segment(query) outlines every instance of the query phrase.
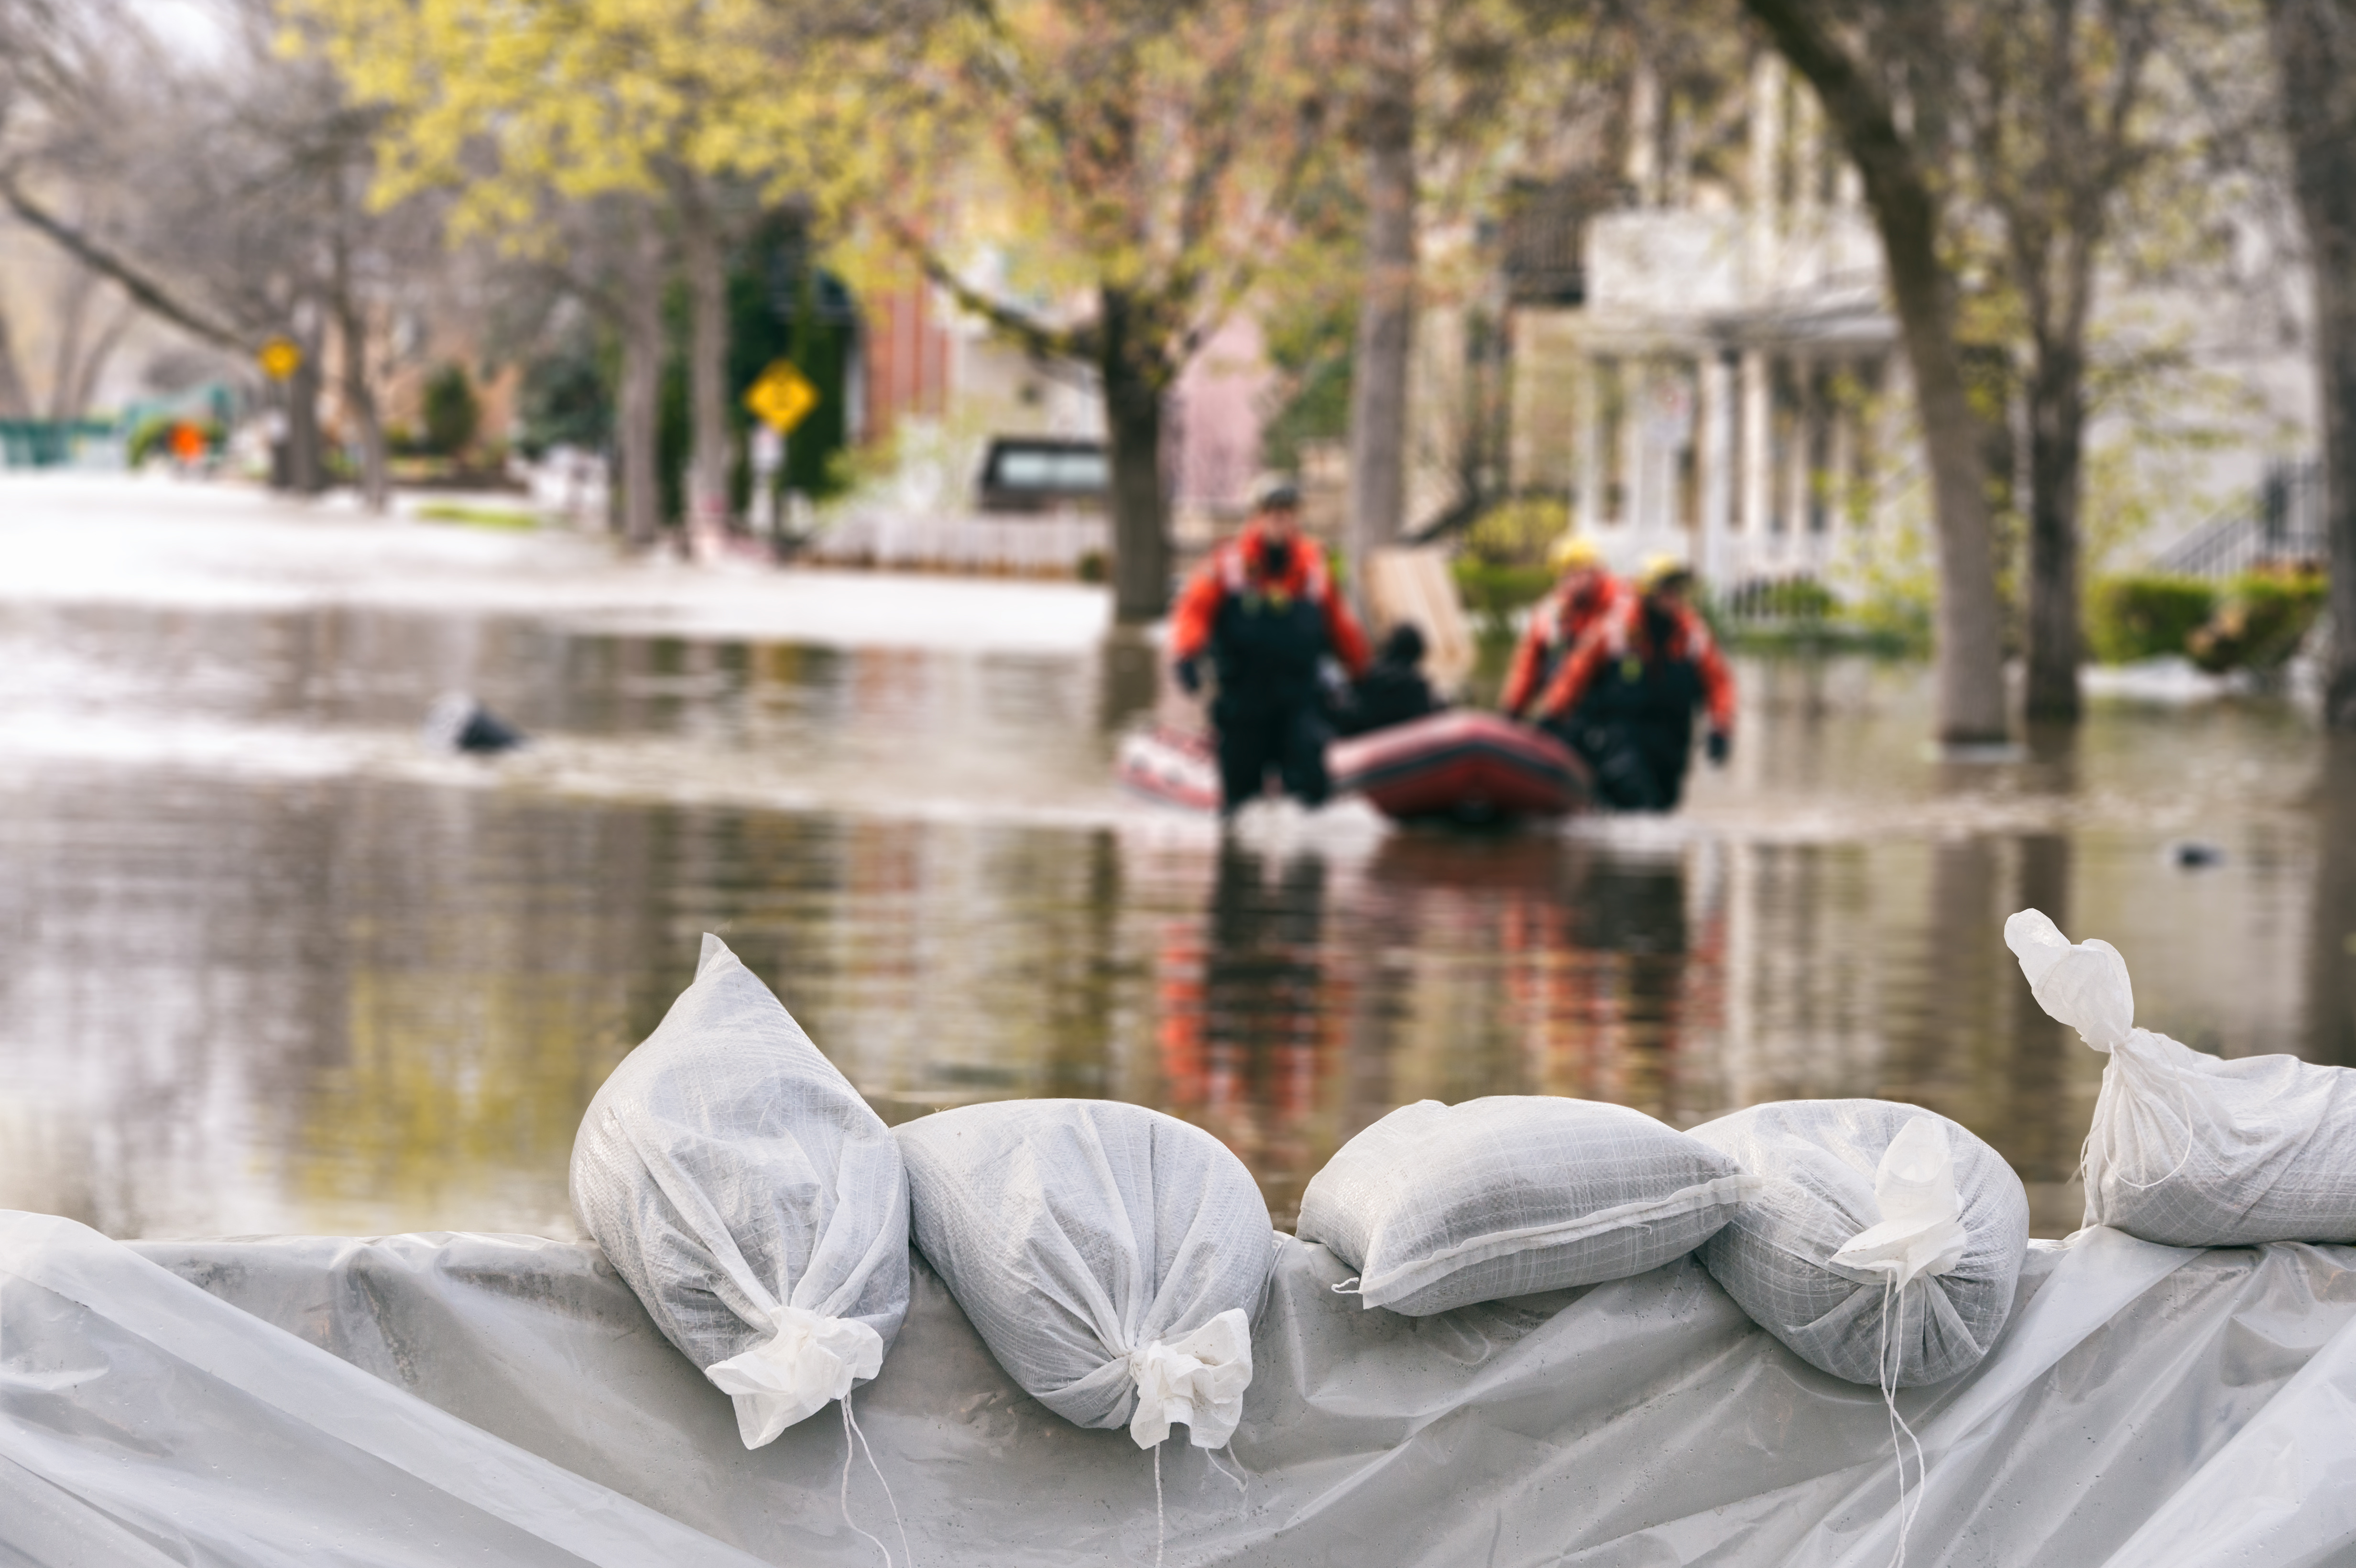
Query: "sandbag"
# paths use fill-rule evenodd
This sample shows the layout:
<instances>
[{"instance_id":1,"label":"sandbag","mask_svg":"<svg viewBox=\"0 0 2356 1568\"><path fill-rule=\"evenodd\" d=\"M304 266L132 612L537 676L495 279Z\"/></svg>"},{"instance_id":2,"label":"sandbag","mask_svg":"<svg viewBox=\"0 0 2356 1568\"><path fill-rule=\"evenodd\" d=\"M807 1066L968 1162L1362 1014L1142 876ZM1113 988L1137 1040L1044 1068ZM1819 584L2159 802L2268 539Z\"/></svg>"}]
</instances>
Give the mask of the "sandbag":
<instances>
[{"instance_id":1,"label":"sandbag","mask_svg":"<svg viewBox=\"0 0 2356 1568\"><path fill-rule=\"evenodd\" d=\"M908 1196L898 1147L886 1127L770 992L716 936L705 934L695 981L678 997L656 1031L625 1059L594 1097L576 1136L569 1179L573 1211L668 1339L734 1400L743 1443L755 1448L874 1375L908 1308Z\"/></svg>"},{"instance_id":2,"label":"sandbag","mask_svg":"<svg viewBox=\"0 0 2356 1568\"><path fill-rule=\"evenodd\" d=\"M1762 1186L1726 1155L1629 1107L1550 1096L1492 1096L1451 1106L1429 1099L1396 1109L1352 1138L1306 1186L1296 1232L1301 1240L1319 1242L1360 1273L1355 1287L1363 1306L1419 1316L1513 1296L1598 1283L1641 1274L1692 1252L1728 1221L1740 1202Z\"/></svg>"},{"instance_id":3,"label":"sandbag","mask_svg":"<svg viewBox=\"0 0 2356 1568\"><path fill-rule=\"evenodd\" d=\"M1773 1102L1695 1127L1689 1136L1728 1155L1764 1184L1697 1253L1703 1265L1755 1322L1815 1367L1849 1381L1896 1388L1941 1382L1973 1369L1994 1345L2010 1311L2028 1233L2028 1200L2020 1181L1997 1152L1959 1125L1918 1107L1869 1099Z\"/></svg>"},{"instance_id":4,"label":"sandbag","mask_svg":"<svg viewBox=\"0 0 2356 1568\"><path fill-rule=\"evenodd\" d=\"M2004 933L2041 1008L2109 1058L2083 1152L2087 1225L2110 1225L2146 1240L2181 1246L2232 1246L2276 1242L2356 1243L2356 1072L2275 1054L2226 1061L2133 1025L2133 995L2126 961L2100 939L2072 944L2043 913L2026 909L2008 919Z\"/></svg>"},{"instance_id":5,"label":"sandbag","mask_svg":"<svg viewBox=\"0 0 2356 1568\"><path fill-rule=\"evenodd\" d=\"M1195 1446L1220 1447L1233 1434L1251 1372L1250 1324L1264 1296L1277 1242L1262 1196L1243 1164L1211 1135L1168 1115L1127 1103L1036 1099L981 1104L935 1114L895 1129L907 1165L914 1240L1008 1375L1052 1411L1082 1427L1128 1427L1139 1447L1155 1446L1182 1421Z\"/></svg>"}]
</instances>

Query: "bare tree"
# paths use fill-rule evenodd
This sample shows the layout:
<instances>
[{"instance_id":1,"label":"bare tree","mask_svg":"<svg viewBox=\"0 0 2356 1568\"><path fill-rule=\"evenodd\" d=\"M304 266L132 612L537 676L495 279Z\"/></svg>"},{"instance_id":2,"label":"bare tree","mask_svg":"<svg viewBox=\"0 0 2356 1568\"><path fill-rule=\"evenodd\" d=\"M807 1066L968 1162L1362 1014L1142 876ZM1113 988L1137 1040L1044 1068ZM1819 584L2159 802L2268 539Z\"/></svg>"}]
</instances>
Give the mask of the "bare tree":
<instances>
[{"instance_id":1,"label":"bare tree","mask_svg":"<svg viewBox=\"0 0 2356 1568\"><path fill-rule=\"evenodd\" d=\"M1973 0L1949 8L1958 49L1951 98L1968 165L1958 184L1997 219L1996 272L2004 279L2026 357L2022 379L2028 439L2027 718L2072 721L2080 716L2079 667L2083 656L2081 526L2090 333L2095 315L2098 266L2135 176L2165 149L2146 121L2161 6L2150 0Z\"/></svg>"},{"instance_id":2,"label":"bare tree","mask_svg":"<svg viewBox=\"0 0 2356 1568\"><path fill-rule=\"evenodd\" d=\"M2314 301L2312 334L2320 402L2329 555L2329 602L2333 636L2325 692L2325 720L2333 730L2356 731L2356 0L2266 0L2268 34L2279 79L2279 102L2291 160L2293 191L2306 237Z\"/></svg>"},{"instance_id":3,"label":"bare tree","mask_svg":"<svg viewBox=\"0 0 2356 1568\"><path fill-rule=\"evenodd\" d=\"M1361 567L1369 551L1397 540L1407 522L1408 393L1417 294L1417 19L1414 0L1365 0L1362 30L1366 90L1357 113L1365 153L1365 250L1352 381L1349 435L1349 542L1355 564Z\"/></svg>"},{"instance_id":4,"label":"bare tree","mask_svg":"<svg viewBox=\"0 0 2356 1568\"><path fill-rule=\"evenodd\" d=\"M1936 639L1936 734L1948 744L1998 741L2007 732L2000 617L1981 424L1971 405L1957 335L1957 289L1943 251L1948 234L1945 87L1954 62L1945 56L1940 8L1886 0L1746 0L1744 5L1813 90L1860 177L1883 248L1888 281L1912 380L1932 484L1939 571Z\"/></svg>"},{"instance_id":5,"label":"bare tree","mask_svg":"<svg viewBox=\"0 0 2356 1568\"><path fill-rule=\"evenodd\" d=\"M287 58L278 47L279 20L264 0L245 0L227 15L226 50L219 63L188 66L157 45L132 17L114 17L100 48L73 29L32 32L44 49L41 68L12 101L28 125L0 158L0 202L143 309L196 337L244 357L272 336L294 339L304 360L284 390L287 432L282 478L297 490L325 484L316 404L331 337L368 503L386 503L384 442L370 365L372 292L417 252L432 220L416 208L378 213L362 198L380 116L350 103L324 63ZM65 203L51 192L105 192L106 201ZM54 0L0 0L12 7L39 7Z\"/></svg>"}]
</instances>

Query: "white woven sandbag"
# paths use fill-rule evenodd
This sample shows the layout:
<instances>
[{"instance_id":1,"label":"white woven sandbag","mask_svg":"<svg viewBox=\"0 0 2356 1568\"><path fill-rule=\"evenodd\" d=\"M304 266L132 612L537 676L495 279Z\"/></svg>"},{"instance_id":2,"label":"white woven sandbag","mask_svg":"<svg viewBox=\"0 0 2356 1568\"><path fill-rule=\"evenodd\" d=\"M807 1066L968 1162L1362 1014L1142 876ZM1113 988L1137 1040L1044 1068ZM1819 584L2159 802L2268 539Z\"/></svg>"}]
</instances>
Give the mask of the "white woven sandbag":
<instances>
[{"instance_id":1,"label":"white woven sandbag","mask_svg":"<svg viewBox=\"0 0 2356 1568\"><path fill-rule=\"evenodd\" d=\"M744 1444L754 1449L874 1375L908 1308L908 1199L899 1149L889 1131L770 992L716 936L705 934L695 981L678 997L656 1031L625 1059L594 1097L576 1136L569 1178L574 1211L669 1339L733 1398Z\"/></svg>"},{"instance_id":2,"label":"white woven sandbag","mask_svg":"<svg viewBox=\"0 0 2356 1568\"><path fill-rule=\"evenodd\" d=\"M1010 1377L1053 1411L1082 1427L1128 1427L1140 1447L1155 1446L1182 1421L1195 1446L1220 1447L1233 1433L1251 1374L1250 1324L1265 1294L1276 1241L1263 1198L1240 1161L1207 1133L1163 1114L1113 1101L1044 1100L994 1103L938 1113L896 1128L908 1169L914 1240Z\"/></svg>"},{"instance_id":3,"label":"white woven sandbag","mask_svg":"<svg viewBox=\"0 0 2356 1568\"><path fill-rule=\"evenodd\" d=\"M2028 1234L2028 1200L2019 1179L1996 1151L1962 1126L1918 1107L1869 1099L1781 1102L1751 1107L1695 1128L1689 1136L1725 1153L1765 1184L1697 1253L1704 1266L1752 1319L1809 1363L1849 1381L1894 1388L1942 1382L1970 1370L1991 1349L2010 1312Z\"/></svg>"},{"instance_id":4,"label":"white woven sandbag","mask_svg":"<svg viewBox=\"0 0 2356 1568\"><path fill-rule=\"evenodd\" d=\"M1319 1242L1360 1273L1355 1287L1363 1306L1422 1316L1483 1301L1626 1277L1668 1263L1702 1244L1761 1184L1724 1155L1630 1107L1549 1096L1494 1096L1450 1106L1429 1099L1396 1109L1352 1138L1306 1186L1296 1231L1301 1240Z\"/></svg>"},{"instance_id":5,"label":"white woven sandbag","mask_svg":"<svg viewBox=\"0 0 2356 1568\"><path fill-rule=\"evenodd\" d=\"M2044 914L2029 909L2009 918L2004 933L2042 1008L2109 1058L2083 1153L2087 1225L2110 1225L2145 1240L2181 1246L2249 1245L2273 1242L2356 1243L2356 1072L2276 1054L2225 1061L2133 1025L2134 999L2125 959L2105 942L2070 943Z\"/></svg>"}]
</instances>

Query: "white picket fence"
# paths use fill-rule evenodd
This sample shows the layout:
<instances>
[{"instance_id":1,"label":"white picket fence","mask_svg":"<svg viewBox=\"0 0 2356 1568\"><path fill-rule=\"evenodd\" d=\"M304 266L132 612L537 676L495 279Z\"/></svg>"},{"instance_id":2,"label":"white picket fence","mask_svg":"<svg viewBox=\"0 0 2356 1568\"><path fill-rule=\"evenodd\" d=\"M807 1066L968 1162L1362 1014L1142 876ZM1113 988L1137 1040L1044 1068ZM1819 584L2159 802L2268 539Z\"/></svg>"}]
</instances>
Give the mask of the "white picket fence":
<instances>
[{"instance_id":1,"label":"white picket fence","mask_svg":"<svg viewBox=\"0 0 2356 1568\"><path fill-rule=\"evenodd\" d=\"M857 512L830 520L804 549L804 558L830 564L1034 575L1069 575L1076 571L1085 556L1105 557L1109 548L1108 524L1102 516L1071 513L998 516L897 513L876 510Z\"/></svg>"}]
</instances>

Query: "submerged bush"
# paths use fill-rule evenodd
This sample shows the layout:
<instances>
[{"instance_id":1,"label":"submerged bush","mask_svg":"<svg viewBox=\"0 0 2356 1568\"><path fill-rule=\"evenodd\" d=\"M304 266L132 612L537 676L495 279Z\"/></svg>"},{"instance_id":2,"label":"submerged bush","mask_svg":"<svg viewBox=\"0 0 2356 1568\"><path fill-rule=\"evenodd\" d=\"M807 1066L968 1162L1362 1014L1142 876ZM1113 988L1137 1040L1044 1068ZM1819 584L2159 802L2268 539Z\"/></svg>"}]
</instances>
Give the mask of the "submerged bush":
<instances>
[{"instance_id":1,"label":"submerged bush","mask_svg":"<svg viewBox=\"0 0 2356 1568\"><path fill-rule=\"evenodd\" d=\"M2101 663L2119 664L2186 652L2187 638L2208 621L2217 607L2217 586L2204 579L2162 572L2113 575L2097 581L2088 600L2087 630L2089 649Z\"/></svg>"},{"instance_id":2,"label":"submerged bush","mask_svg":"<svg viewBox=\"0 0 2356 1568\"><path fill-rule=\"evenodd\" d=\"M2263 672L2277 668L2296 652L2319 613L2327 594L2328 578L2322 571L2300 564L2258 569L2239 575L2228 584L2222 602L2207 622L2189 635L2185 648L2198 667L2214 674L2244 667Z\"/></svg>"}]
</instances>

